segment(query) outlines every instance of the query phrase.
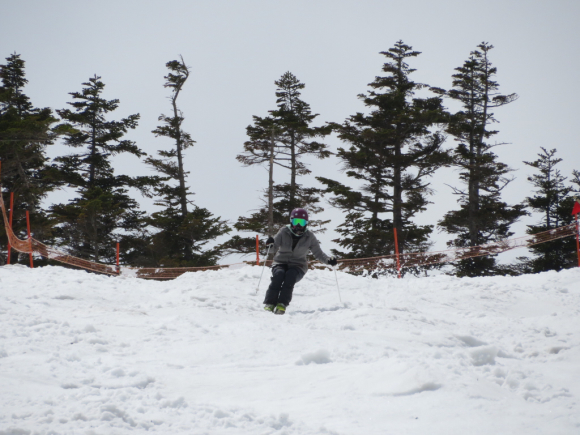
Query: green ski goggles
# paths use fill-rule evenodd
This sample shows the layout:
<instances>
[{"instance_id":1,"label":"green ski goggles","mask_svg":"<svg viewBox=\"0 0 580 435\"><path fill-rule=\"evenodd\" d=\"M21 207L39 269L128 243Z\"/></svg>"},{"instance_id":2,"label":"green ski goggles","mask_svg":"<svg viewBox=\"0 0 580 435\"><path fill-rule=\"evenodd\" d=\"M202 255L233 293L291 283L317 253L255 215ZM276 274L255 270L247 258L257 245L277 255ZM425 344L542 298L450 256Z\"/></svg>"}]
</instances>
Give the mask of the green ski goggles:
<instances>
[{"instance_id":1,"label":"green ski goggles","mask_svg":"<svg viewBox=\"0 0 580 435\"><path fill-rule=\"evenodd\" d=\"M292 226L299 226L306 227L308 223L308 222L306 219L300 218L293 218L291 221Z\"/></svg>"}]
</instances>

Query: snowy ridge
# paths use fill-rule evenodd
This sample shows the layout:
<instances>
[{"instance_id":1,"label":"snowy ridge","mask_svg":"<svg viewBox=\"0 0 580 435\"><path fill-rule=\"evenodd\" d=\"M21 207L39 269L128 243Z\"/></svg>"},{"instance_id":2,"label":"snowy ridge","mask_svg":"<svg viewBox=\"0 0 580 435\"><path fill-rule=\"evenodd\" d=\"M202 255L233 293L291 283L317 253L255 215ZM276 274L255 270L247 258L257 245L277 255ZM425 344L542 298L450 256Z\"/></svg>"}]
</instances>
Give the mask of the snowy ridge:
<instances>
[{"instance_id":1,"label":"snowy ridge","mask_svg":"<svg viewBox=\"0 0 580 435\"><path fill-rule=\"evenodd\" d=\"M285 317L263 312L261 303L268 280L263 279L259 296L254 295L261 269L257 267L190 273L169 282L155 282L126 277L110 277L57 267L30 269L19 266L0 267L0 434L122 434L126 433L209 434L520 434L580 434L580 327L580 269L511 278L502 277L463 279L444 276L416 279L370 279L338 273L343 304L338 301L334 271L312 270L296 287L294 299Z\"/></svg>"}]
</instances>

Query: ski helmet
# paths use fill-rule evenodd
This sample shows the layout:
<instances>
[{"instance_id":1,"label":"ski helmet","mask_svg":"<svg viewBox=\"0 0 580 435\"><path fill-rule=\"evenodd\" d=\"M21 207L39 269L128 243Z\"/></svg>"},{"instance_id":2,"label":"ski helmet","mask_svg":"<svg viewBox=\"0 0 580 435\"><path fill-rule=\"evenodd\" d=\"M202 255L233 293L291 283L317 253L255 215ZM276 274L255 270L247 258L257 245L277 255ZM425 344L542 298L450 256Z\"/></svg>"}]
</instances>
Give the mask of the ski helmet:
<instances>
[{"instance_id":1,"label":"ski helmet","mask_svg":"<svg viewBox=\"0 0 580 435\"><path fill-rule=\"evenodd\" d=\"M290 218L290 223L292 231L297 235L302 235L305 231L308 224L308 213L303 208L297 208L291 211Z\"/></svg>"},{"instance_id":2,"label":"ski helmet","mask_svg":"<svg viewBox=\"0 0 580 435\"><path fill-rule=\"evenodd\" d=\"M290 217L291 219L296 218L301 218L307 220L308 220L308 214L306 210L302 208L297 208L293 210L292 211Z\"/></svg>"}]
</instances>

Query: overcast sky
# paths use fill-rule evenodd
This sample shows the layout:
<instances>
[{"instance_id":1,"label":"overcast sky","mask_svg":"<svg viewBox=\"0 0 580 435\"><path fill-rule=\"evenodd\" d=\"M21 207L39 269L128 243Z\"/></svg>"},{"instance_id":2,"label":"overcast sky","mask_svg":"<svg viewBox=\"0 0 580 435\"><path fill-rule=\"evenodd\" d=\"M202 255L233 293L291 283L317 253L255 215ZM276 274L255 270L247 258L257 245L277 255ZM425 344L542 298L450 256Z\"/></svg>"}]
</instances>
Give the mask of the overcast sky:
<instances>
[{"instance_id":1,"label":"overcast sky","mask_svg":"<svg viewBox=\"0 0 580 435\"><path fill-rule=\"evenodd\" d=\"M417 70L412 77L415 81L449 89L453 72L483 40L494 45L489 58L498 69L497 80L503 93L518 93L519 100L495 111L499 132L494 140L510 144L495 149L501 160L515 169L516 180L505 190L504 199L512 205L530 195L529 170L522 162L536 160L540 147L557 148L562 173L569 177L573 169L580 169L578 129L580 110L578 103L580 70L580 0L403 1L300 1L255 0L205 1L137 0L61 1L0 0L0 62L16 51L26 61L27 93L35 107L65 108L72 99L68 93L82 90L82 84L97 73L106 85L104 98L120 100L120 107L111 116L116 119L140 112L140 126L126 136L151 155L169 143L151 134L161 113L170 113L169 92L163 88L166 62L183 56L192 73L178 101L185 117L184 127L198 143L187 151L185 162L195 203L232 222L260 206L260 190L267 186L268 173L259 167L243 168L235 159L247 138L244 130L252 121L252 115L264 116L275 107L275 80L289 70L307 85L301 96L319 116L314 123L340 122L364 107L357 98L380 71L386 58L379 54L401 40L423 54L408 63ZM457 185L457 172L450 170L440 173L433 182L435 203L417 221L421 224L435 224L445 212L458 206L446 183ZM335 157L322 161L310 160L313 176L300 179L304 185L320 186L313 177L318 176L346 180ZM328 233L319 236L326 251L335 246L331 240L337 236L333 229L342 222L341 214L326 204L323 218L332 219ZM150 170L136 158L130 157L118 161L117 170L132 174L150 174ZM537 217L526 218L512 228L518 237L525 235L525 224L535 222ZM435 249L445 249L446 234L434 232ZM277 169L275 182L288 182L288 174ZM335 136L326 141L334 152L341 144ZM53 147L51 155L69 151L64 147ZM152 212L150 204L143 200L143 207ZM450 137L446 146L455 146Z\"/></svg>"}]
</instances>

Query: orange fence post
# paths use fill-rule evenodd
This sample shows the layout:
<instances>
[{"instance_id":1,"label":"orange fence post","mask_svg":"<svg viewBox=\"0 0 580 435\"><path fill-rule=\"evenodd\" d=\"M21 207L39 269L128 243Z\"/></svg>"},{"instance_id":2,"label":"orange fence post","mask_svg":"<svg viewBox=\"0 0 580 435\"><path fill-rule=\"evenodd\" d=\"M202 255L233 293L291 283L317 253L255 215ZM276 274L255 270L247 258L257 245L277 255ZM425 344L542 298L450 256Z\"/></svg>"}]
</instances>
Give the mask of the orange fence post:
<instances>
[{"instance_id":1,"label":"orange fence post","mask_svg":"<svg viewBox=\"0 0 580 435\"><path fill-rule=\"evenodd\" d=\"M578 214L575 215L576 223L576 237L577 247L578 263L579 268L580 266L580 229L578 219Z\"/></svg>"},{"instance_id":2,"label":"orange fence post","mask_svg":"<svg viewBox=\"0 0 580 435\"><path fill-rule=\"evenodd\" d=\"M397 230L395 226L394 230L395 246L396 257L397 267L398 276L399 280L401 278L400 267L400 261L399 254L398 243Z\"/></svg>"},{"instance_id":3,"label":"orange fence post","mask_svg":"<svg viewBox=\"0 0 580 435\"><path fill-rule=\"evenodd\" d=\"M116 259L117 273L120 273L119 257L120 247L120 245L118 241L116 244Z\"/></svg>"},{"instance_id":4,"label":"orange fence post","mask_svg":"<svg viewBox=\"0 0 580 435\"><path fill-rule=\"evenodd\" d=\"M580 199L576 197L575 200L574 206L571 214L575 216L575 228L578 260L578 265L580 268L580 230L578 220L578 214L580 214Z\"/></svg>"},{"instance_id":5,"label":"orange fence post","mask_svg":"<svg viewBox=\"0 0 580 435\"><path fill-rule=\"evenodd\" d=\"M256 265L258 266L260 265L259 248L259 235L256 235Z\"/></svg>"},{"instance_id":6,"label":"orange fence post","mask_svg":"<svg viewBox=\"0 0 580 435\"><path fill-rule=\"evenodd\" d=\"M28 236L30 243L30 250L29 254L30 262L30 267L33 268L33 261L32 244L32 240L30 226L29 212L27 209L26 214L27 226Z\"/></svg>"},{"instance_id":7,"label":"orange fence post","mask_svg":"<svg viewBox=\"0 0 580 435\"><path fill-rule=\"evenodd\" d=\"M12 192L11 191L10 197L10 205L9 226L12 230L13 212L14 193ZM7 264L12 264L10 263L11 259L11 249L10 238L8 237L7 258Z\"/></svg>"}]
</instances>

